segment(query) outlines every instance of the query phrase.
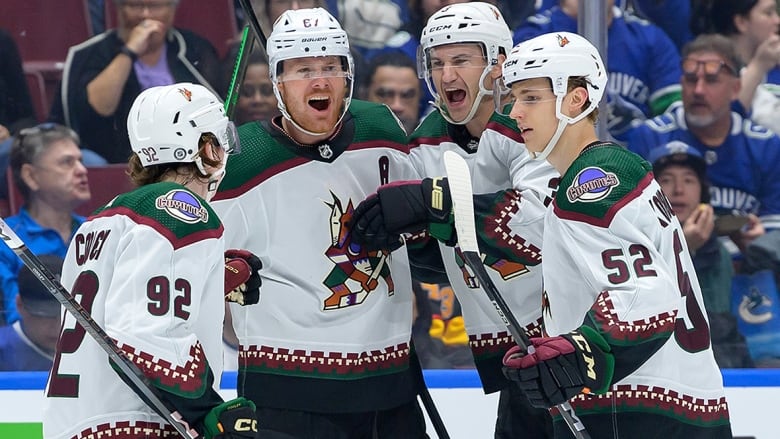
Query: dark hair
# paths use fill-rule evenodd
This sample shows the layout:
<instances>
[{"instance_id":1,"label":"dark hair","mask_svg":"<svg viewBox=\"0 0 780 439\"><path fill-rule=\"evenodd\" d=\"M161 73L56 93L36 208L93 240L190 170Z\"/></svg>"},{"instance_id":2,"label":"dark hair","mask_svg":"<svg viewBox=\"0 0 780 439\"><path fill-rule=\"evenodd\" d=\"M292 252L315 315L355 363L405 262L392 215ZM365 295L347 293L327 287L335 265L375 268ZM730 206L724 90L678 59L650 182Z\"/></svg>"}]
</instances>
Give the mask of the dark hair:
<instances>
[{"instance_id":1,"label":"dark hair","mask_svg":"<svg viewBox=\"0 0 780 439\"><path fill-rule=\"evenodd\" d=\"M747 16L750 12L757 4L759 0L695 0L692 2L691 13L690 28L694 35L709 33L719 33L728 36L740 33L734 23L735 16Z\"/></svg>"},{"instance_id":2,"label":"dark hair","mask_svg":"<svg viewBox=\"0 0 780 439\"><path fill-rule=\"evenodd\" d=\"M389 66L390 67L404 67L412 69L417 74L417 66L415 60L411 59L407 54L399 51L390 51L374 56L369 62L366 67L363 86L367 89L370 85L377 70L381 67Z\"/></svg>"},{"instance_id":3,"label":"dark hair","mask_svg":"<svg viewBox=\"0 0 780 439\"><path fill-rule=\"evenodd\" d=\"M732 69L734 73L738 75L743 65L743 61L738 55L734 44L732 40L720 34L703 34L698 36L693 40L689 42L682 48L681 59L684 59L693 53L704 52L714 52L721 56L724 60Z\"/></svg>"},{"instance_id":4,"label":"dark hair","mask_svg":"<svg viewBox=\"0 0 780 439\"><path fill-rule=\"evenodd\" d=\"M77 146L80 145L80 139L77 133L71 129L65 126L53 123L44 123L39 125L21 130L14 140L11 148L9 161L15 184L23 197L27 198L30 196L31 190L27 184L23 181L21 169L24 164L34 164L43 152L44 152L54 143L63 140L72 140Z\"/></svg>"}]
</instances>

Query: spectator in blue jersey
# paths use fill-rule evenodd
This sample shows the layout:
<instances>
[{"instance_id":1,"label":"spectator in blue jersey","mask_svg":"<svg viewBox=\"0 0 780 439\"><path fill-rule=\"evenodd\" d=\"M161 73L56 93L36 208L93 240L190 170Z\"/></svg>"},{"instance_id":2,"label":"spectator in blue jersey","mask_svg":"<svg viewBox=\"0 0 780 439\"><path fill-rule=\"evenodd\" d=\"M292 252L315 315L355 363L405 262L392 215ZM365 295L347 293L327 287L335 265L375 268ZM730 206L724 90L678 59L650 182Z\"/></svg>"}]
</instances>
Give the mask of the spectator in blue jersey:
<instances>
[{"instance_id":1,"label":"spectator in blue jersey","mask_svg":"<svg viewBox=\"0 0 780 439\"><path fill-rule=\"evenodd\" d=\"M645 18L652 22L665 31L666 34L671 38L678 50L681 50L683 46L694 38L690 25L691 17L692 3L700 3L702 0L632 0L631 5L638 16Z\"/></svg>"},{"instance_id":2,"label":"spectator in blue jersey","mask_svg":"<svg viewBox=\"0 0 780 439\"><path fill-rule=\"evenodd\" d=\"M698 151L704 157L710 182L711 203L717 214L739 213L749 217L751 222L731 236L740 249L765 232L764 228L780 228L780 138L774 133L733 111L730 104L738 97L740 89L739 67L740 61L730 40L719 34L700 35L684 47L682 66L682 105L633 129L627 137L627 147L647 159L651 149L674 140L682 141Z\"/></svg>"},{"instance_id":3,"label":"spectator in blue jersey","mask_svg":"<svg viewBox=\"0 0 780 439\"><path fill-rule=\"evenodd\" d=\"M682 227L688 249L691 255L709 319L713 350L719 367L724 368L754 367L744 337L737 329L737 322L730 309L732 280L734 273L730 254L718 239L718 235L728 233L730 228L741 223L733 220L731 225L719 220L716 224L713 208L709 203L709 185L706 173L706 164L702 155L698 150L682 142L676 140L650 150L648 160L652 163L654 176L666 195Z\"/></svg>"},{"instance_id":4,"label":"spectator in blue jersey","mask_svg":"<svg viewBox=\"0 0 780 439\"><path fill-rule=\"evenodd\" d=\"M11 149L10 166L15 185L26 201L19 213L4 220L35 254L55 254L61 257L65 256L71 237L84 218L73 213L74 209L91 198L87 175L87 170L83 164L78 135L69 128L54 124L43 124L22 130L15 139ZM11 324L20 318L16 310L17 276L22 266L21 260L6 246L0 246L0 286L3 292L3 303L6 323Z\"/></svg>"},{"instance_id":5,"label":"spectator in blue jersey","mask_svg":"<svg viewBox=\"0 0 780 439\"><path fill-rule=\"evenodd\" d=\"M51 367L60 329L61 307L57 299L50 293L30 270L26 266L21 269L18 277L19 293L16 297L16 307L21 318L11 325L0 327L0 371L48 371ZM38 257L55 277L60 275L63 259L55 255L42 255Z\"/></svg>"},{"instance_id":6,"label":"spectator in blue jersey","mask_svg":"<svg viewBox=\"0 0 780 439\"><path fill-rule=\"evenodd\" d=\"M680 74L679 53L671 39L657 26L622 10L615 5L615 0L607 0L608 41L607 66L609 77L607 94L608 104L608 129L613 137L620 139L631 126L662 113L680 96L679 78ZM560 0L560 4L542 13L528 18L526 24L516 29L513 38L515 44L545 33L565 31L576 33L579 4L579 0Z\"/></svg>"},{"instance_id":7,"label":"spectator in blue jersey","mask_svg":"<svg viewBox=\"0 0 780 439\"><path fill-rule=\"evenodd\" d=\"M694 29L697 33L719 33L732 40L737 54L746 66L741 72L741 80L742 86L739 97L739 102L753 120L780 134L780 121L776 116L780 108L780 34L780 17L777 11L777 0L700 0L695 12Z\"/></svg>"}]
</instances>

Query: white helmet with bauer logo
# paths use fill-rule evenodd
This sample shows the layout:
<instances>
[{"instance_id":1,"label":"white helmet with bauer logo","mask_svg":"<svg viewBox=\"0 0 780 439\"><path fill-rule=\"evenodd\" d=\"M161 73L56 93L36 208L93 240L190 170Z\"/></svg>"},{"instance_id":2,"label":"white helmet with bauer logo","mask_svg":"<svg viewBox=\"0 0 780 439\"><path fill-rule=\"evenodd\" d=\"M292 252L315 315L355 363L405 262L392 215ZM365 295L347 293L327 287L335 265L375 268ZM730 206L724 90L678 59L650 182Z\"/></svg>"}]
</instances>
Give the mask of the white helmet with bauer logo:
<instances>
[{"instance_id":1,"label":"white helmet with bauer logo","mask_svg":"<svg viewBox=\"0 0 780 439\"><path fill-rule=\"evenodd\" d=\"M353 91L354 75L354 62L351 54L347 35L339 23L326 9L319 8L287 10L278 18L274 24L272 32L268 39L266 48L269 59L270 74L279 109L284 117L289 120L299 129L311 135L318 135L323 133L312 133L302 128L293 120L279 91L278 86L284 60L311 57L337 56L342 58L342 62L346 77L348 91L344 97L342 113L339 122L346 112L350 104Z\"/></svg>"}]
</instances>

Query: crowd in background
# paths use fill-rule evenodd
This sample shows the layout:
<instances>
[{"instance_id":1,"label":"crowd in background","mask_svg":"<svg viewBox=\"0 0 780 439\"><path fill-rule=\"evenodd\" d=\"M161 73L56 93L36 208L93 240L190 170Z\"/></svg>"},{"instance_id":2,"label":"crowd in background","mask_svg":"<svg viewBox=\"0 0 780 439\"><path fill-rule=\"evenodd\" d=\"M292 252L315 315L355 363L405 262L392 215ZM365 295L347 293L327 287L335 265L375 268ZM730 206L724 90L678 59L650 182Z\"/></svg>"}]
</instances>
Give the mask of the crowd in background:
<instances>
[{"instance_id":1,"label":"crowd in background","mask_svg":"<svg viewBox=\"0 0 780 439\"><path fill-rule=\"evenodd\" d=\"M703 288L720 367L777 366L780 361L780 311L776 280L780 267L780 140L774 131L780 130L776 109L780 104L780 19L776 0L608 1L607 101L609 134L650 161L685 230ZM19 191L26 203L11 213L3 203L3 216L14 215L8 222L57 273L72 233L84 219L74 211L90 198L90 186L112 183L88 180L88 166L125 163L131 153L125 124L134 98L145 88L179 82L199 83L227 97L245 15L236 1L233 29L221 29L231 37L210 41L197 30L176 27L176 19L207 0L106 0L85 2L94 36L75 46L64 48L58 61L63 63L46 112L37 115L25 73L31 69L18 41L26 35L0 30L0 198L7 199L11 191ZM323 6L337 17L349 35L355 64L356 98L387 104L409 134L431 107L432 95L426 83L418 78L417 49L422 28L430 15L453 0L253 0L261 26L267 32L284 10ZM49 370L59 328L57 304L8 249L0 248L3 326L0 330L0 370ZM473 368L463 321L453 293L446 284L418 284L416 338L424 368ZM551 31L576 31L579 0L540 1L494 0L514 32L514 43ZM263 49L251 52L233 117L237 125L280 115ZM721 37L694 38L715 32Z\"/></svg>"}]
</instances>

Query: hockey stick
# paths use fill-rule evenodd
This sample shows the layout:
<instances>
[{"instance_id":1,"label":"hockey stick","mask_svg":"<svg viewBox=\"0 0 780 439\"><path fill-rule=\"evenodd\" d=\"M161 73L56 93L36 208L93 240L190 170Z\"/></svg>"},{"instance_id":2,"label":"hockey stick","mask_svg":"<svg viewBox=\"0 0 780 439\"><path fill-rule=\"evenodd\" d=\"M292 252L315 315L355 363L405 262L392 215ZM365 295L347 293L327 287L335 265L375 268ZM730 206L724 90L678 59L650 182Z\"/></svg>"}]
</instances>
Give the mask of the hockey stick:
<instances>
[{"instance_id":1,"label":"hockey stick","mask_svg":"<svg viewBox=\"0 0 780 439\"><path fill-rule=\"evenodd\" d=\"M246 17L248 24L243 27L241 43L236 58L227 97L224 104L226 115L232 121L238 99L239 91L244 79L248 62L248 58L255 46L254 43L256 38L263 50L266 50L267 40L261 28L253 7L250 0L240 0L241 7ZM249 27L253 30L255 37L253 39L249 34Z\"/></svg>"},{"instance_id":2,"label":"hockey stick","mask_svg":"<svg viewBox=\"0 0 780 439\"><path fill-rule=\"evenodd\" d=\"M417 380L417 392L423 404L423 406L439 439L450 439L448 432L429 391L425 381L419 357L414 353L410 359L410 365Z\"/></svg>"},{"instance_id":3,"label":"hockey stick","mask_svg":"<svg viewBox=\"0 0 780 439\"><path fill-rule=\"evenodd\" d=\"M265 35L262 30L256 14L250 0L239 0L240 5L244 12L248 21L254 32L257 39L264 50L267 45L267 40Z\"/></svg>"},{"instance_id":4,"label":"hockey stick","mask_svg":"<svg viewBox=\"0 0 780 439\"><path fill-rule=\"evenodd\" d=\"M487 294L499 315L517 344L528 353L533 348L527 336L514 316L487 272L483 265L476 235L471 178L467 163L458 154L452 151L445 151L444 160L452 201L458 241L465 262L474 272L481 284L483 291ZM556 406L575 438L580 439L590 439L590 436L568 401Z\"/></svg>"},{"instance_id":5,"label":"hockey stick","mask_svg":"<svg viewBox=\"0 0 780 439\"><path fill-rule=\"evenodd\" d=\"M232 121L239 95L239 90L241 87L245 75L248 62L248 53L251 53L254 41L254 39L249 37L249 26L245 26L242 32L242 38L236 58L230 84L228 89L228 93L224 104L226 116Z\"/></svg>"},{"instance_id":6,"label":"hockey stick","mask_svg":"<svg viewBox=\"0 0 780 439\"><path fill-rule=\"evenodd\" d=\"M0 238L23 262L47 289L75 318L78 324L82 326L108 355L109 359L116 365L123 380L146 404L173 426L182 437L193 439L201 437L196 431L191 428L178 412L167 403L159 391L137 365L127 358L106 333L92 318L90 314L79 304L54 276L51 272L29 249L6 223L0 217Z\"/></svg>"}]
</instances>

